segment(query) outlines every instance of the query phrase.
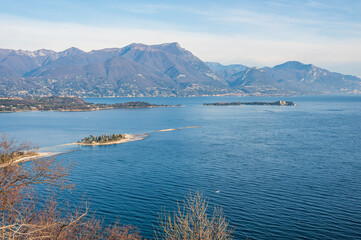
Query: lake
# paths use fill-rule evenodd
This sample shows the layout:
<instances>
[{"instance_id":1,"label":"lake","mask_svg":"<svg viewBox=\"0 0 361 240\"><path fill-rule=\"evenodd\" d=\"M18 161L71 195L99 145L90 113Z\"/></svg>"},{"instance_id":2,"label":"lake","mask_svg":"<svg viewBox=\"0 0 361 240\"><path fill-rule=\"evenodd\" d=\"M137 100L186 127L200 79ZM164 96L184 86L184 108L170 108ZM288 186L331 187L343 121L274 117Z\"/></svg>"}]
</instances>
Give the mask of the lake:
<instances>
[{"instance_id":1,"label":"lake","mask_svg":"<svg viewBox=\"0 0 361 240\"><path fill-rule=\"evenodd\" d=\"M122 109L86 112L25 112L0 114L0 132L5 132L18 140L27 140L37 144L42 150L60 152L75 151L57 156L58 161L69 160L77 163L70 177L72 182L76 184L76 190L65 195L72 202L80 202L84 197L89 200L91 209L107 223L116 221L137 226L144 237L151 237L160 211L164 208L171 211L177 209L177 201L181 201L189 192L200 191L209 200L210 206L221 205L226 216L235 231L235 239L274 239L361 239L361 96L304 96L298 97L221 97L167 98L88 98L88 102L105 103L125 102L138 100L158 104L182 104L182 107L141 109ZM58 146L67 143L74 142L90 134L97 135L108 133L145 133L157 130L187 126L201 126L175 131L154 133L144 140L109 146ZM271 101L284 100L296 102L297 106L201 106L207 102L244 101Z\"/></svg>"}]
</instances>

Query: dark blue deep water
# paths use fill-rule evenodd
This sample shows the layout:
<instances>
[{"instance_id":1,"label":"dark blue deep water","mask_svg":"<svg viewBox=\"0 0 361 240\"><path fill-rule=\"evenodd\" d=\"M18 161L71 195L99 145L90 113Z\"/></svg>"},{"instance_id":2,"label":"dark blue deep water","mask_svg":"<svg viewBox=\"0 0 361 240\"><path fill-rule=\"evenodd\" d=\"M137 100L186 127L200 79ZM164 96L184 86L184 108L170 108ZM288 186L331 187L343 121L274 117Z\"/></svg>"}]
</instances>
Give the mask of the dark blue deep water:
<instances>
[{"instance_id":1,"label":"dark blue deep water","mask_svg":"<svg viewBox=\"0 0 361 240\"><path fill-rule=\"evenodd\" d=\"M0 114L0 132L5 132L19 140L30 140L45 150L56 151L78 150L56 157L60 161L71 159L77 163L70 178L77 188L67 195L71 202L80 202L84 196L89 200L91 209L106 222L116 221L137 226L145 237L151 237L158 214L164 206L167 210L174 210L180 200L191 191L201 191L211 204L221 205L228 219L235 230L235 239L274 239L361 239L361 96L306 96L290 98L223 97L193 98L87 99L87 101L109 103L142 100L154 103L181 104L185 107L96 111L92 112L29 112ZM183 127L195 125L202 127L169 132L153 133L146 140L110 146L81 147L55 146L76 141L89 134L118 133L143 133L162 129ZM201 103L220 101L272 101L281 99L295 101L297 107L264 106L203 107Z\"/></svg>"}]
</instances>

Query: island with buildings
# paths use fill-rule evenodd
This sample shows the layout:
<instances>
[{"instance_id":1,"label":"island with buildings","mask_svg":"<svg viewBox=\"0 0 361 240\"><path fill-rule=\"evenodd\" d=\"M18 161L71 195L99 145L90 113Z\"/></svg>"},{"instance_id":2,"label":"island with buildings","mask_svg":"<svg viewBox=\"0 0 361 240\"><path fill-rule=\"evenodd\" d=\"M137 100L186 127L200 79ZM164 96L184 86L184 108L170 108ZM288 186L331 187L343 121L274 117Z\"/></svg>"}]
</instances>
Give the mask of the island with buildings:
<instances>
[{"instance_id":1,"label":"island with buildings","mask_svg":"<svg viewBox=\"0 0 361 240\"><path fill-rule=\"evenodd\" d=\"M269 102L227 102L209 103L203 103L203 106L231 106L248 105L263 105L280 106L295 106L296 104L290 101L283 101L279 100L281 101Z\"/></svg>"}]
</instances>

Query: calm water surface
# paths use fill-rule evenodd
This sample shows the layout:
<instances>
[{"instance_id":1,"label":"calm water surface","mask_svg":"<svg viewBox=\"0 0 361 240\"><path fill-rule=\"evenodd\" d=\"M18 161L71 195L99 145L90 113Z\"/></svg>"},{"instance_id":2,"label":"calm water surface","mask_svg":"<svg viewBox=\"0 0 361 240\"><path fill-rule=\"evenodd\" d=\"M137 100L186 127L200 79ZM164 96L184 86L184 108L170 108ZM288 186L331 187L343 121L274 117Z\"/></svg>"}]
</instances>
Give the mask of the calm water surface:
<instances>
[{"instance_id":1,"label":"calm water surface","mask_svg":"<svg viewBox=\"0 0 361 240\"><path fill-rule=\"evenodd\" d=\"M224 101L273 101L281 98L231 97L187 98L127 98L88 99L86 101L111 103L138 100L161 104L181 104L185 107L171 108L132 109L85 112L29 112L0 114L0 131L20 139L34 142L44 150L57 151L78 150L56 157L60 160L70 160L78 162L70 177L78 188L67 196L73 202L80 202L83 196L90 200L92 209L107 222L117 221L138 226L144 236L151 238L158 214L164 206L168 210L175 209L178 201L191 191L202 191L211 204L222 205L225 214L235 230L235 239L253 238L258 239L361 239L361 96L307 96L281 99L295 101L297 107L261 106L205 107L201 103ZM146 140L117 145L89 147L57 146L66 143L74 142L90 134L117 133L143 133L162 129L183 127L195 125L202 127L169 132L153 133Z\"/></svg>"}]
</instances>

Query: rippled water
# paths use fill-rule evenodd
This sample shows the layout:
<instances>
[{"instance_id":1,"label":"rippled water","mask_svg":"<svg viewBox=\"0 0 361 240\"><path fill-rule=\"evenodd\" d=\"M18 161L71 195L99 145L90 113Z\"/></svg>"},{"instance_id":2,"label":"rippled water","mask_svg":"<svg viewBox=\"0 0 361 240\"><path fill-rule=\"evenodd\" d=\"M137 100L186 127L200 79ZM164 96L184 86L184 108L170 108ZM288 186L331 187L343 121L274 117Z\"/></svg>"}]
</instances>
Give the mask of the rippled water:
<instances>
[{"instance_id":1,"label":"rippled water","mask_svg":"<svg viewBox=\"0 0 361 240\"><path fill-rule=\"evenodd\" d=\"M59 155L58 159L69 159L78 162L70 178L78 188L67 196L74 202L80 201L85 193L97 215L109 222L119 219L121 223L137 225L145 237L151 237L158 214L164 206L168 210L175 209L178 201L191 191L200 190L212 204L222 205L225 214L235 230L235 239L253 238L258 239L361 239L361 96L310 96L281 99L295 101L296 107L259 106L203 107L202 102L227 101L259 101L278 100L282 98L251 98L221 97L197 98L87 99L92 102L124 102L132 100L144 100L152 103L181 104L185 107L101 111L89 112L31 112L0 114L0 132L6 132L15 137L35 142L45 150L59 151L78 150L67 154ZM86 135L118 132L123 133L143 133L162 129L183 127L195 125L202 127L169 132L154 133L144 140L117 145L89 147L52 146L76 141Z\"/></svg>"}]
</instances>

